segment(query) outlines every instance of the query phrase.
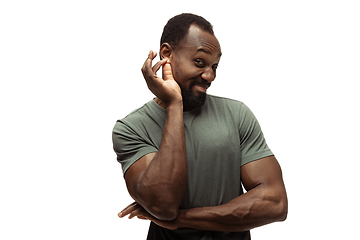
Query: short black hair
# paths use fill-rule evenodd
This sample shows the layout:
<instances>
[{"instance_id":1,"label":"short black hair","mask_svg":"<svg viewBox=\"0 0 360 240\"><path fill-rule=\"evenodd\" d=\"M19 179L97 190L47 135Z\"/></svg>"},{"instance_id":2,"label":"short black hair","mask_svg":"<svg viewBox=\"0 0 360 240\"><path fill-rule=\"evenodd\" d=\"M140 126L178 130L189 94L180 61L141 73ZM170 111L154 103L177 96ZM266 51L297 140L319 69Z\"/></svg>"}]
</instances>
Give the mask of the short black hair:
<instances>
[{"instance_id":1,"label":"short black hair","mask_svg":"<svg viewBox=\"0 0 360 240\"><path fill-rule=\"evenodd\" d=\"M160 47L164 43L168 43L171 47L176 48L181 40L185 38L191 25L194 24L199 27L203 30L210 33L214 36L213 27L210 22L209 22L204 18L200 16L194 14L188 13L184 13L179 15L175 16L168 21L163 30L160 42Z\"/></svg>"}]
</instances>

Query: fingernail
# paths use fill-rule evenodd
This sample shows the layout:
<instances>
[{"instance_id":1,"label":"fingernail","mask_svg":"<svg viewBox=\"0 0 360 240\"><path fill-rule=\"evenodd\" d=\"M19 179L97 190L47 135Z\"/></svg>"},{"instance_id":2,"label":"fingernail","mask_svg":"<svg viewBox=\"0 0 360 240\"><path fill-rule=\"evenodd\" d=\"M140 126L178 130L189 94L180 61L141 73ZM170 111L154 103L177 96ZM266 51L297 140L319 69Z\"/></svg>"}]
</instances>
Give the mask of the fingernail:
<instances>
[{"instance_id":1,"label":"fingernail","mask_svg":"<svg viewBox=\"0 0 360 240\"><path fill-rule=\"evenodd\" d=\"M122 218L122 213L120 213L118 214L119 218Z\"/></svg>"}]
</instances>

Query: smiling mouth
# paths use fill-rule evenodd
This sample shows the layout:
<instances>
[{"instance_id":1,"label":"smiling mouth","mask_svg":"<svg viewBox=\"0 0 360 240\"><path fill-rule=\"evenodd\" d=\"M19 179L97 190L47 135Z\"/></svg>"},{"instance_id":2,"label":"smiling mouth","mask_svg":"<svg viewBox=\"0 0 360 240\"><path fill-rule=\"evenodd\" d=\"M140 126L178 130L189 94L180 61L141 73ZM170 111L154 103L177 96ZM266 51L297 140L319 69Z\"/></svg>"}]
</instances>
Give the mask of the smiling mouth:
<instances>
[{"instance_id":1,"label":"smiling mouth","mask_svg":"<svg viewBox=\"0 0 360 240\"><path fill-rule=\"evenodd\" d=\"M206 93L208 86L204 86L197 85L193 86L199 91L205 93Z\"/></svg>"},{"instance_id":2,"label":"smiling mouth","mask_svg":"<svg viewBox=\"0 0 360 240\"><path fill-rule=\"evenodd\" d=\"M202 79L201 80L196 82L196 83L193 84L193 87L200 92L206 93L207 90L210 86L212 84Z\"/></svg>"}]
</instances>

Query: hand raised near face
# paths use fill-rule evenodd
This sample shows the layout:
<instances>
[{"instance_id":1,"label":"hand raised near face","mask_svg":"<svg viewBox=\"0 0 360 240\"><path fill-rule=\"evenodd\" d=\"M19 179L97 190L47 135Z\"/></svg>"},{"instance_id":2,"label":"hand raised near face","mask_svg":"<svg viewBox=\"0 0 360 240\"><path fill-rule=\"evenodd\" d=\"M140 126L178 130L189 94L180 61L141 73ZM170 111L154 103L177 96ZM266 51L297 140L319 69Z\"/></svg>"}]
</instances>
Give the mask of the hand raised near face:
<instances>
[{"instance_id":1,"label":"hand raised near face","mask_svg":"<svg viewBox=\"0 0 360 240\"><path fill-rule=\"evenodd\" d=\"M168 106L169 104L182 101L181 90L178 84L174 79L172 72L171 66L167 59L163 59L158 62L152 67L152 60L156 57L157 53L152 51L151 50L141 70L146 81L148 87L152 93ZM160 68L163 65L164 79L157 76L156 73Z\"/></svg>"}]
</instances>

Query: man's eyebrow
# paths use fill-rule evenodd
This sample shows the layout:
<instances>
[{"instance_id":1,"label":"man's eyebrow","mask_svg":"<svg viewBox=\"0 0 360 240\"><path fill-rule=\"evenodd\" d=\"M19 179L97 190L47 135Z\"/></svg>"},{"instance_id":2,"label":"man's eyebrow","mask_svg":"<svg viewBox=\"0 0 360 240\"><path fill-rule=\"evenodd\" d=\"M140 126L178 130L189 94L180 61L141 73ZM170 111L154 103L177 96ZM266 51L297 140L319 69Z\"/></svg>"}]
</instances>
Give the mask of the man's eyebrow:
<instances>
[{"instance_id":1,"label":"man's eyebrow","mask_svg":"<svg viewBox=\"0 0 360 240\"><path fill-rule=\"evenodd\" d=\"M212 54L211 53L210 51L203 48L200 48L196 51L199 52L204 52L208 54Z\"/></svg>"},{"instance_id":2,"label":"man's eyebrow","mask_svg":"<svg viewBox=\"0 0 360 240\"><path fill-rule=\"evenodd\" d=\"M208 50L203 48L200 48L196 51L199 52L203 52L209 54L211 54L211 51ZM222 52L220 51L218 55L218 57L221 57L222 56Z\"/></svg>"}]
</instances>

